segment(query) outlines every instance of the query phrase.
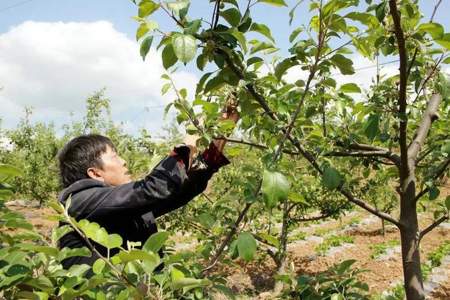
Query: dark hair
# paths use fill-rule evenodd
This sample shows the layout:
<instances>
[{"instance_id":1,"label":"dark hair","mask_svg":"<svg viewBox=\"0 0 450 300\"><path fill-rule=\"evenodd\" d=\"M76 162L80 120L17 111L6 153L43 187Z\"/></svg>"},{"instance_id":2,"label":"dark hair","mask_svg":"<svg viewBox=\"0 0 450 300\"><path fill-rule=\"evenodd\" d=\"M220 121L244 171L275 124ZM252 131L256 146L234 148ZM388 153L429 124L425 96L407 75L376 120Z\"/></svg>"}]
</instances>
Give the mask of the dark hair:
<instances>
[{"instance_id":1,"label":"dark hair","mask_svg":"<svg viewBox=\"0 0 450 300\"><path fill-rule=\"evenodd\" d=\"M83 179L88 178L87 170L92 167L102 168L103 166L100 156L107 151L107 146L108 146L115 150L115 148L111 140L107 137L96 134L89 134L87 135L82 135L75 138L68 142L60 152L58 156L59 162L60 174L62 185L65 188L77 181Z\"/></svg>"}]
</instances>

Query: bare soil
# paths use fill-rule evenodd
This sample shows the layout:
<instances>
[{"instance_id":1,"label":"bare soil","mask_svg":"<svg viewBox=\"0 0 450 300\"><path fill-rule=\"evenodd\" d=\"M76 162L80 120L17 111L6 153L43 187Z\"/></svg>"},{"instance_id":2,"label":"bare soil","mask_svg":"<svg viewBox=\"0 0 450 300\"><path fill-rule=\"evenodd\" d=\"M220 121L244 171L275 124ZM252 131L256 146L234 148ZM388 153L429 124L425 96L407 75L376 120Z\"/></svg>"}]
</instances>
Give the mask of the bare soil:
<instances>
[{"instance_id":1,"label":"bare soil","mask_svg":"<svg viewBox=\"0 0 450 300\"><path fill-rule=\"evenodd\" d=\"M365 225L361 225L351 231L344 231L347 225L357 218L362 220L370 216L365 213L359 212L345 217L340 220L332 220L300 230L308 232L308 236L315 232L325 235L329 232L336 232L336 234L344 234L352 236L354 240L354 247L348 247L333 255L325 256L316 255L315 247L319 244L313 241L294 241L288 245L288 260L297 274L313 274L324 271L334 264L349 259L357 259L356 266L367 271L359 275L360 279L368 284L372 293L379 293L390 288L390 285L402 279L402 271L401 256L397 253L387 260L382 261L371 259L372 250L370 245L400 239L398 229L389 226L385 236L380 235L380 222L373 222ZM259 299L270 299L270 292L274 287L275 282L273 278L276 267L270 256L266 255L249 264L238 260L235 265L218 264L212 271L227 275L228 286L238 293L251 295L260 294ZM53 217L57 214L50 208L34 208L15 206L11 206L10 209L22 213L35 227L44 236L49 237L53 228L58 225ZM439 227L425 236L421 244L421 257L424 262L428 254L438 246L442 241L450 239L450 230ZM450 278L435 290L430 299L450 299ZM421 229L431 223L432 217L421 217ZM448 189L443 192L448 193Z\"/></svg>"}]
</instances>

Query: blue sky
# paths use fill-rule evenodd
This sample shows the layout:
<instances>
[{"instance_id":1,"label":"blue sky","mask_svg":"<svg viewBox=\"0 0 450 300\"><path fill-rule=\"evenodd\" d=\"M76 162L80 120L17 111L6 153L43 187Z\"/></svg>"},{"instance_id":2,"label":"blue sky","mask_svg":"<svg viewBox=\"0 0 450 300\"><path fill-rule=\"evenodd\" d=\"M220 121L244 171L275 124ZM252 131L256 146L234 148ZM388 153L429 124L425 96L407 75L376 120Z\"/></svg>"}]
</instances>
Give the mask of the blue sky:
<instances>
[{"instance_id":1,"label":"blue sky","mask_svg":"<svg viewBox=\"0 0 450 300\"><path fill-rule=\"evenodd\" d=\"M123 122L129 132L136 132L138 128L145 127L157 131L161 128L163 106L171 101L171 96L163 97L159 94L161 83L159 77L163 71L157 53L151 53L152 57L146 63L140 60L134 36L137 25L131 18L137 11L135 5L130 0L0 0L0 88L0 100L3 110L0 114L4 127L10 128L17 124L24 106L31 106L35 109L34 121L53 121L57 126L70 121L69 113L74 112L74 119L83 116L84 99L95 91L107 87L106 95L111 98L114 120ZM306 9L308 1L295 12L297 17L292 27L288 26L288 16L289 8L276 8L262 4L254 7L253 16L256 21L266 23L270 28L283 54L289 49L288 36L295 26L310 20ZM176 82L192 91L200 74L190 65L186 68L180 68L175 77ZM212 6L208 0L192 0L191 13L194 17L211 17ZM450 8L450 0L443 0L434 20L443 24L446 29L450 29L450 19L448 15ZM428 20L436 2L435 0L420 0L422 10ZM156 14L156 18L161 28L167 31L173 28L173 23L165 16ZM361 84L370 79L371 72L358 76ZM355 58L355 65L360 67L369 64L366 60ZM392 66L385 71L389 74L395 71L396 66ZM291 7L298 1L286 0Z\"/></svg>"}]
</instances>

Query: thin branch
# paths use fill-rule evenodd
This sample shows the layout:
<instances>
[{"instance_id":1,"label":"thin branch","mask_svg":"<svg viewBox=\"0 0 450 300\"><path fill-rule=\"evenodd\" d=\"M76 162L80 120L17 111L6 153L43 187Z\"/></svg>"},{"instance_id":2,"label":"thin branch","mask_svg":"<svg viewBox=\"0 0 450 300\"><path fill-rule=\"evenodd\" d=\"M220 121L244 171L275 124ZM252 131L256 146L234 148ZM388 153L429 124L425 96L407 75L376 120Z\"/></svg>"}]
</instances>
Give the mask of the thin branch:
<instances>
[{"instance_id":1,"label":"thin branch","mask_svg":"<svg viewBox=\"0 0 450 300\"><path fill-rule=\"evenodd\" d=\"M215 29L217 26L219 20L220 12L220 4L221 0L216 0L215 9L215 13L213 14L213 18L212 25L213 25L212 29Z\"/></svg>"},{"instance_id":2,"label":"thin branch","mask_svg":"<svg viewBox=\"0 0 450 300\"><path fill-rule=\"evenodd\" d=\"M438 0L438 1L434 8L429 22L432 23L438 8L440 5L442 1L443 0Z\"/></svg>"},{"instance_id":3,"label":"thin branch","mask_svg":"<svg viewBox=\"0 0 450 300\"><path fill-rule=\"evenodd\" d=\"M409 77L413 66L416 59L416 57L418 53L418 47L416 47L412 58L407 71L407 78Z\"/></svg>"},{"instance_id":4,"label":"thin branch","mask_svg":"<svg viewBox=\"0 0 450 300\"><path fill-rule=\"evenodd\" d=\"M416 103L422 92L425 88L428 82L434 75L438 67L445 57L445 54L442 54L439 59L436 60L435 63L433 67L427 75L428 76L424 79L423 80L415 98L412 103Z\"/></svg>"},{"instance_id":5,"label":"thin branch","mask_svg":"<svg viewBox=\"0 0 450 300\"><path fill-rule=\"evenodd\" d=\"M184 24L180 23L182 22L176 18L163 4L163 3L160 2L160 6L170 18L174 20L177 24L178 25L183 28L184 28Z\"/></svg>"},{"instance_id":6,"label":"thin branch","mask_svg":"<svg viewBox=\"0 0 450 300\"><path fill-rule=\"evenodd\" d=\"M255 143L256 142L247 141L242 139L224 138L227 142L233 143L246 145L260 149L268 149L270 148L264 145ZM283 153L294 155L299 155L299 152L296 152L288 150L283 150ZM221 138L222 140L222 137Z\"/></svg>"},{"instance_id":7,"label":"thin branch","mask_svg":"<svg viewBox=\"0 0 450 300\"><path fill-rule=\"evenodd\" d=\"M122 274L122 272L113 265L110 260L103 256L94 246L91 242L89 238L81 231L68 214L67 210L64 210L64 214L71 227L82 237L87 244L91 251L92 251L107 264L110 268L116 272L117 276L123 280L124 282L133 287L136 287L127 277Z\"/></svg>"},{"instance_id":8,"label":"thin branch","mask_svg":"<svg viewBox=\"0 0 450 300\"><path fill-rule=\"evenodd\" d=\"M247 203L244 208L239 215L226 237L222 242L215 254L211 259L209 262L207 267L202 270L202 274L213 268L217 263L222 254L225 249L225 248L230 242L232 238L236 233L239 226L239 225L243 219L250 207L251 207L252 203Z\"/></svg>"},{"instance_id":9,"label":"thin branch","mask_svg":"<svg viewBox=\"0 0 450 300\"><path fill-rule=\"evenodd\" d=\"M441 95L437 94L433 94L429 102L428 101L427 107L423 115L422 120L415 134L415 137L411 143L408 148L408 159L413 161L414 165L416 164L417 157L424 143L433 122L438 119L438 112L440 103L442 99Z\"/></svg>"},{"instance_id":10,"label":"thin branch","mask_svg":"<svg viewBox=\"0 0 450 300\"><path fill-rule=\"evenodd\" d=\"M445 221L449 219L449 217L448 213L436 220L430 225L420 232L419 239L419 241L428 233Z\"/></svg>"},{"instance_id":11,"label":"thin branch","mask_svg":"<svg viewBox=\"0 0 450 300\"><path fill-rule=\"evenodd\" d=\"M448 158L439 165L432 179L435 180L442 176L446 170L450 165L450 158ZM429 187L426 187L426 188L422 190L416 195L415 200L416 202L427 193L429 192Z\"/></svg>"},{"instance_id":12,"label":"thin branch","mask_svg":"<svg viewBox=\"0 0 450 300\"><path fill-rule=\"evenodd\" d=\"M362 200L359 199L355 197L348 191L342 187L341 186L340 191L348 200L349 201L355 204L377 216L382 219L392 223L393 224L400 228L401 226L400 222L398 221L390 215L386 213L380 211L375 208Z\"/></svg>"},{"instance_id":13,"label":"thin branch","mask_svg":"<svg viewBox=\"0 0 450 300\"><path fill-rule=\"evenodd\" d=\"M316 221L324 219L329 217L333 214L331 213L332 212L328 213L317 216L305 218L290 218L291 221L300 222L305 222Z\"/></svg>"},{"instance_id":14,"label":"thin branch","mask_svg":"<svg viewBox=\"0 0 450 300\"><path fill-rule=\"evenodd\" d=\"M327 153L323 156L336 157L367 157L371 158L382 157L391 160L395 165L399 166L399 157L389 151L380 151L375 150L373 151L367 151L345 152L341 152L335 151Z\"/></svg>"}]
</instances>

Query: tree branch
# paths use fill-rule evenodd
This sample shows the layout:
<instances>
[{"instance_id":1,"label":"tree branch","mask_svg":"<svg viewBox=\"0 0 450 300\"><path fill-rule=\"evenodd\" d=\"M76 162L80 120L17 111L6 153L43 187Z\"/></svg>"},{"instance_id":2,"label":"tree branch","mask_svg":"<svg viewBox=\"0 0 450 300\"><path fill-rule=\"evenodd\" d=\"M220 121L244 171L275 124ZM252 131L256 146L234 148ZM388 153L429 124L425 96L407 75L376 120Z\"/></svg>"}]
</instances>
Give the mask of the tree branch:
<instances>
[{"instance_id":1,"label":"tree branch","mask_svg":"<svg viewBox=\"0 0 450 300\"><path fill-rule=\"evenodd\" d=\"M427 107L423 115L422 120L415 134L415 137L411 143L408 148L408 159L413 160L414 166L416 163L417 157L424 143L433 122L438 119L438 114L439 106L441 102L442 98L439 94L433 94L430 100L427 105Z\"/></svg>"},{"instance_id":2,"label":"tree branch","mask_svg":"<svg viewBox=\"0 0 450 300\"><path fill-rule=\"evenodd\" d=\"M437 169L432 179L435 180L444 174L444 173L449 166L450 164L450 157L441 163L441 164ZM429 187L427 187L421 191L416 195L415 200L416 201L417 201L427 193L428 193L429 189Z\"/></svg>"},{"instance_id":3,"label":"tree branch","mask_svg":"<svg viewBox=\"0 0 450 300\"><path fill-rule=\"evenodd\" d=\"M428 82L434 75L438 67L445 57L445 54L442 54L439 59L436 60L434 65L433 67L427 75L427 77L426 78L422 80L421 85L414 100L413 99L413 103L416 103L422 92L425 88Z\"/></svg>"},{"instance_id":4,"label":"tree branch","mask_svg":"<svg viewBox=\"0 0 450 300\"><path fill-rule=\"evenodd\" d=\"M409 172L408 159L407 136L407 127L408 123L406 111L407 105L407 100L406 96L407 88L407 68L408 60L404 34L402 29L400 15L397 6L396 0L389 0L390 12L394 23L395 35L397 40L400 63L399 69L400 75L400 84L398 96L399 118L399 126L400 138L399 142L400 146L400 152L401 166L400 171L401 183L407 177ZM407 187L401 187L403 191Z\"/></svg>"},{"instance_id":5,"label":"tree branch","mask_svg":"<svg viewBox=\"0 0 450 300\"><path fill-rule=\"evenodd\" d=\"M222 242L215 254L210 260L207 267L202 270L202 273L205 273L216 265L225 248L229 243L231 239L236 233L239 225L249 209L251 207L252 203L247 203L244 208L239 215L232 227L230 231Z\"/></svg>"},{"instance_id":6,"label":"tree branch","mask_svg":"<svg viewBox=\"0 0 450 300\"><path fill-rule=\"evenodd\" d=\"M323 156L336 157L366 157L373 158L380 157L388 159L398 166L400 165L400 161L398 156L389 151L385 151L376 150L372 151L365 151L347 152L343 152L335 151L327 153Z\"/></svg>"},{"instance_id":7,"label":"tree branch","mask_svg":"<svg viewBox=\"0 0 450 300\"><path fill-rule=\"evenodd\" d=\"M436 220L430 225L420 232L419 239L419 241L428 233L445 221L449 219L449 217L448 213Z\"/></svg>"},{"instance_id":8,"label":"tree branch","mask_svg":"<svg viewBox=\"0 0 450 300\"><path fill-rule=\"evenodd\" d=\"M259 144L249 141L244 140L242 139L224 138L227 142L246 145L260 149L266 149L270 148L264 145L260 144ZM294 155L299 155L299 153L297 152L292 151L288 150L283 150L283 153Z\"/></svg>"},{"instance_id":9,"label":"tree branch","mask_svg":"<svg viewBox=\"0 0 450 300\"><path fill-rule=\"evenodd\" d=\"M434 8L429 22L432 23L437 10L440 5L442 1L443 0L438 0L438 1L435 6Z\"/></svg>"},{"instance_id":10,"label":"tree branch","mask_svg":"<svg viewBox=\"0 0 450 300\"><path fill-rule=\"evenodd\" d=\"M398 221L390 215L386 213L379 211L375 208L362 200L359 199L355 197L348 191L341 187L339 190L348 200L349 201L357 205L375 215L382 219L392 223L393 224L400 228L401 226L400 222Z\"/></svg>"}]
</instances>

